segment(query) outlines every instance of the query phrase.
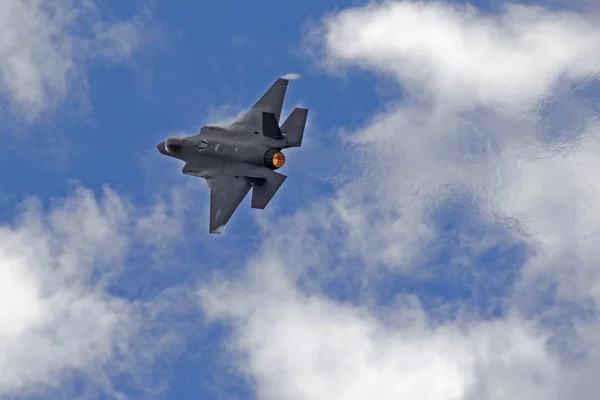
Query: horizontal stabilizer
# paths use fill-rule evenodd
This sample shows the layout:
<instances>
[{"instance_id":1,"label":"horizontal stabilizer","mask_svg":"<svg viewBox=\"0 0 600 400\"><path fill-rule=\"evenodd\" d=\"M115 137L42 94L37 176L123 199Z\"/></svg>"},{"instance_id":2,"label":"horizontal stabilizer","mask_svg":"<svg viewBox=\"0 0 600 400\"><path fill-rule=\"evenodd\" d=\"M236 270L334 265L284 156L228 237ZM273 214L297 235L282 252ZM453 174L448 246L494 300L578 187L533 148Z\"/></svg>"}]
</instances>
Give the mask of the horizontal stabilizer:
<instances>
[{"instance_id":1,"label":"horizontal stabilizer","mask_svg":"<svg viewBox=\"0 0 600 400\"><path fill-rule=\"evenodd\" d=\"M252 198L251 207L255 209L263 209L265 208L286 179L287 176L276 172L272 172L268 178L261 184L254 184L252 191Z\"/></svg>"},{"instance_id":2,"label":"horizontal stabilizer","mask_svg":"<svg viewBox=\"0 0 600 400\"><path fill-rule=\"evenodd\" d=\"M279 140L284 139L276 117L274 113L262 112L262 131L263 135L272 139Z\"/></svg>"},{"instance_id":3,"label":"horizontal stabilizer","mask_svg":"<svg viewBox=\"0 0 600 400\"><path fill-rule=\"evenodd\" d=\"M305 127L307 119L308 109L302 108L295 108L285 121L281 127L281 131L286 134L286 147L300 147L302 143Z\"/></svg>"}]
</instances>

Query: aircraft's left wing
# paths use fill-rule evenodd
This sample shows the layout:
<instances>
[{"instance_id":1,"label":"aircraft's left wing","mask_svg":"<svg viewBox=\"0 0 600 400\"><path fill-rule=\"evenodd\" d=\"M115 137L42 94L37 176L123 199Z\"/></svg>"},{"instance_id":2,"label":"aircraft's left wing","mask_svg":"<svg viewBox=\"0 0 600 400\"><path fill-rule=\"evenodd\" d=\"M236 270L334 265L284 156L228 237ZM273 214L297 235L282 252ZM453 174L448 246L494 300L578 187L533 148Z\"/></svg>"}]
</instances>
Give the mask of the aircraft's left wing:
<instances>
[{"instance_id":1,"label":"aircraft's left wing","mask_svg":"<svg viewBox=\"0 0 600 400\"><path fill-rule=\"evenodd\" d=\"M210 233L221 233L223 229L241 202L250 190L251 184L245 178L226 175L219 175L205 179L210 189Z\"/></svg>"},{"instance_id":2,"label":"aircraft's left wing","mask_svg":"<svg viewBox=\"0 0 600 400\"><path fill-rule=\"evenodd\" d=\"M253 131L262 132L263 112L273 114L277 123L279 121L286 92L289 81L294 75L287 75L278 79L272 85L254 105L245 115L233 122L234 125L240 124L248 126Z\"/></svg>"}]
</instances>

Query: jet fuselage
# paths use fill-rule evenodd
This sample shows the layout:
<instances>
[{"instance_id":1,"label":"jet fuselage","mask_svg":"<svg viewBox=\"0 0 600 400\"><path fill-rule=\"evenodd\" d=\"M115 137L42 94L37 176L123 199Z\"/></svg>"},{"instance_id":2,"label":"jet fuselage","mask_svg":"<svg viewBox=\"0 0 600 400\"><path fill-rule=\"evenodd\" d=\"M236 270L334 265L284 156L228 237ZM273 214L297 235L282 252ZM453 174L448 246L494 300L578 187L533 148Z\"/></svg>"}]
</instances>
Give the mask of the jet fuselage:
<instances>
[{"instance_id":1,"label":"jet fuselage","mask_svg":"<svg viewBox=\"0 0 600 400\"><path fill-rule=\"evenodd\" d=\"M272 170L280 169L285 163L285 157L280 149L285 146L285 139L278 140L269 138L257 133L239 132L221 127L208 125L203 127L197 135L185 137L171 137L157 145L157 149L163 154L184 161L186 165L183 172L205 178L214 174L214 169L227 163L242 164L248 164L260 167L266 167ZM198 173L204 169L206 173Z\"/></svg>"}]
</instances>

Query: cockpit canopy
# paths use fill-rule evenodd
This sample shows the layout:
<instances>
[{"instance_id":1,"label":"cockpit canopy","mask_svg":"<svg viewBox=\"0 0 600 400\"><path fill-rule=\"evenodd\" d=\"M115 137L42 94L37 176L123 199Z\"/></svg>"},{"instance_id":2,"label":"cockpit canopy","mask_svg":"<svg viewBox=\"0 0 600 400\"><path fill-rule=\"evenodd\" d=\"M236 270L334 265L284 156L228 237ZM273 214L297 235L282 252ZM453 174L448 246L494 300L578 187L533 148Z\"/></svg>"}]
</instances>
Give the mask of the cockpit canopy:
<instances>
[{"instance_id":1,"label":"cockpit canopy","mask_svg":"<svg viewBox=\"0 0 600 400\"><path fill-rule=\"evenodd\" d=\"M165 149L168 153L172 154L176 154L177 153L181 150L184 138L180 137L169 137L165 142Z\"/></svg>"}]
</instances>

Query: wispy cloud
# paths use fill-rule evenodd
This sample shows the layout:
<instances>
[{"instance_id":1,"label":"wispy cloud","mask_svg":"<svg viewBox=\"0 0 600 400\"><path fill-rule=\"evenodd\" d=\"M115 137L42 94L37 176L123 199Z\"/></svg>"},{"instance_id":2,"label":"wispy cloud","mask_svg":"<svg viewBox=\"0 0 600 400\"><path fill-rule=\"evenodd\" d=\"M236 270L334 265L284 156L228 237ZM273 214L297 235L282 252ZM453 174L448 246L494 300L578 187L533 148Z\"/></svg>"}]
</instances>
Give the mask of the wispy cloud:
<instances>
[{"instance_id":1,"label":"wispy cloud","mask_svg":"<svg viewBox=\"0 0 600 400\"><path fill-rule=\"evenodd\" d=\"M127 200L107 187L99 198L87 189L79 187L69 196L54 203L49 210L44 210L38 201L33 199L25 203L22 211L11 224L0 227L0 367L3 372L0 377L0 396L22 395L50 389L63 390L65 381L79 375L106 391L113 391L111 383L113 375L126 373L136 377L150 372L153 360L178 342L173 317L186 308L184 292L174 297L170 290L151 298L133 300L115 293L115 289L121 286L116 280L125 273L124 267L132 268L131 254L145 239L137 234L144 226L164 223L164 218L154 210L138 210ZM154 389L155 382L146 389Z\"/></svg>"},{"instance_id":2,"label":"wispy cloud","mask_svg":"<svg viewBox=\"0 0 600 400\"><path fill-rule=\"evenodd\" d=\"M347 181L338 186L335 194L280 222L276 237L269 237L250 264L247 276L205 285L200 290L200 304L209 315L235 327L230 343L241 371L256 380L260 399L361 399L368 395L380 398L477 399L592 398L598 387L584 371L598 365L600 281L597 264L599 253L597 194L600 190L599 124L583 98L568 87L593 83L600 75L600 64L589 56L600 51L598 12L580 13L508 4L498 14L482 13L474 7L432 2L382 2L335 12L325 17L310 39L319 44L321 60L335 72L343 68L361 68L395 79L406 95L397 104L366 122L364 127L352 133L347 150L352 156L346 164ZM372 299L383 280L394 276L421 277L433 272L426 261L442 236L456 231L437 223L436 209L459 198L482 227L479 235L465 235L446 263L448 268L467 268L482 280L497 280L497 272L475 256L498 241L508 240L526 247L526 259L501 268L511 268L517 279L503 295L503 310L493 317L466 312L444 313L444 306L453 307L450 298L434 313L422 306L418 297L399 290L385 307ZM549 106L553 112L583 122L548 135ZM347 284L355 288L352 301L339 296L339 287Z\"/></svg>"},{"instance_id":3,"label":"wispy cloud","mask_svg":"<svg viewBox=\"0 0 600 400\"><path fill-rule=\"evenodd\" d=\"M92 60L97 60L118 63L125 61L144 43L143 36L149 24L145 12L129 20L121 21L105 20L95 1L48 0L6 0L0 6L0 93L11 110L28 122L34 122L45 113L53 111L69 96L81 99L86 91L88 63Z\"/></svg>"},{"instance_id":4,"label":"wispy cloud","mask_svg":"<svg viewBox=\"0 0 600 400\"><path fill-rule=\"evenodd\" d=\"M546 337L529 321L516 317L499 321L455 322L435 327L416 301L409 299L375 315L366 307L338 303L321 295L308 295L299 291L284 272L288 266L266 257L253 265L253 273L239 284L227 284L200 291L202 302L209 316L230 319L237 329L230 349L241 370L251 375L257 384L257 394L260 399L328 399L332 398L359 399L374 395L382 399L406 398L417 399L495 398L489 392L504 390L514 399L551 398L554 389L545 383L557 377L555 359L545 351ZM259 263L270 263L269 269ZM535 375L539 383L531 383ZM504 387L509 380L512 386Z\"/></svg>"}]
</instances>

